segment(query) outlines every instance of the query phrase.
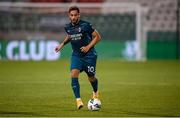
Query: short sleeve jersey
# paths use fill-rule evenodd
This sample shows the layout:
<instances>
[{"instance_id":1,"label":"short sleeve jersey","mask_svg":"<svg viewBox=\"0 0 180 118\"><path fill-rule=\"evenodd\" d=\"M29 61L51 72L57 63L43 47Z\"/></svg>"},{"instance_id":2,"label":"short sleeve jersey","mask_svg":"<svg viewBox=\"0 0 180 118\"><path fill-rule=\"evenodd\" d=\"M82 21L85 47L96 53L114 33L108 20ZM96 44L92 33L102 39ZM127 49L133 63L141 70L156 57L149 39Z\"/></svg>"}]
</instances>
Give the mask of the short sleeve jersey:
<instances>
[{"instance_id":1,"label":"short sleeve jersey","mask_svg":"<svg viewBox=\"0 0 180 118\"><path fill-rule=\"evenodd\" d=\"M81 52L80 48L84 46L87 46L92 40L92 34L94 31L95 30L90 23L82 20L80 20L77 24L73 25L72 23L67 24L65 28L66 33L69 35L70 39L73 52L72 53L73 56L77 56L81 57L88 56L92 56L96 55L96 52L94 47L91 48L87 53Z\"/></svg>"}]
</instances>

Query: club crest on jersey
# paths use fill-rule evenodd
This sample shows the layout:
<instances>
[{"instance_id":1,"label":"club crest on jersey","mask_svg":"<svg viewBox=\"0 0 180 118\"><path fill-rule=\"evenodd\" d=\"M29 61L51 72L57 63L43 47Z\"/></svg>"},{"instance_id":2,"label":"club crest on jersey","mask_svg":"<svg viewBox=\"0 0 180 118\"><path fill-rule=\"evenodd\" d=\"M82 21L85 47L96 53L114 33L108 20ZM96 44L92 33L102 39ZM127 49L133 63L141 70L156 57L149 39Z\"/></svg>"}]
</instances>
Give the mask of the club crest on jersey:
<instances>
[{"instance_id":1,"label":"club crest on jersey","mask_svg":"<svg viewBox=\"0 0 180 118\"><path fill-rule=\"evenodd\" d=\"M79 32L81 32L81 28L79 26L78 31Z\"/></svg>"}]
</instances>

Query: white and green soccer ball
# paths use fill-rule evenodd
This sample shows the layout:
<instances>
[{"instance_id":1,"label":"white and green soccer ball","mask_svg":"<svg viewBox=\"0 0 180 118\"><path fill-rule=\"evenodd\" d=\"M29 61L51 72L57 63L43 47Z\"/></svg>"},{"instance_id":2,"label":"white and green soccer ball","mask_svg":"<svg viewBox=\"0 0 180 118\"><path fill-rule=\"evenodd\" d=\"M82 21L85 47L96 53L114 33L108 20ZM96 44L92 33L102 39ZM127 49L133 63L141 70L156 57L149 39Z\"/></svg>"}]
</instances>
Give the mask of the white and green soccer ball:
<instances>
[{"instance_id":1,"label":"white and green soccer ball","mask_svg":"<svg viewBox=\"0 0 180 118\"><path fill-rule=\"evenodd\" d=\"M101 106L101 101L98 99L90 99L88 102L88 109L91 111L96 111L100 110Z\"/></svg>"}]
</instances>

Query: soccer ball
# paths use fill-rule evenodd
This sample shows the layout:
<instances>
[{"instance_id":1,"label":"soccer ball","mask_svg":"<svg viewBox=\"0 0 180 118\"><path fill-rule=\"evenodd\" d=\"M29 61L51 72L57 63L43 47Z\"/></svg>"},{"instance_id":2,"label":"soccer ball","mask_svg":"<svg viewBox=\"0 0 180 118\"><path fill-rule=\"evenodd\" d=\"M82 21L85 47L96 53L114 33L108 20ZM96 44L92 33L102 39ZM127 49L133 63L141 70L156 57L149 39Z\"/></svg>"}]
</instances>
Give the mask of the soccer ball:
<instances>
[{"instance_id":1,"label":"soccer ball","mask_svg":"<svg viewBox=\"0 0 180 118\"><path fill-rule=\"evenodd\" d=\"M101 106L101 101L98 99L90 99L88 102L88 109L91 111L96 111L100 110Z\"/></svg>"}]
</instances>

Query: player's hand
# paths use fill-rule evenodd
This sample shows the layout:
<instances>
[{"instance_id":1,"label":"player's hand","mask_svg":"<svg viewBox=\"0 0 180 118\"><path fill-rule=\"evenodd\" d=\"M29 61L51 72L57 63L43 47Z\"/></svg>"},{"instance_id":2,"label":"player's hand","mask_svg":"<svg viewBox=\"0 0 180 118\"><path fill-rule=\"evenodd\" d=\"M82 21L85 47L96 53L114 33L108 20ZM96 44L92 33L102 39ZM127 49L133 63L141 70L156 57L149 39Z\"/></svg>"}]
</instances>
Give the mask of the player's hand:
<instances>
[{"instance_id":1,"label":"player's hand","mask_svg":"<svg viewBox=\"0 0 180 118\"><path fill-rule=\"evenodd\" d=\"M87 53L89 51L90 47L88 46L84 46L80 48L81 50L81 52Z\"/></svg>"},{"instance_id":2,"label":"player's hand","mask_svg":"<svg viewBox=\"0 0 180 118\"><path fill-rule=\"evenodd\" d=\"M56 46L55 50L56 54L58 52L63 48L64 44L62 42L60 45Z\"/></svg>"}]
</instances>

